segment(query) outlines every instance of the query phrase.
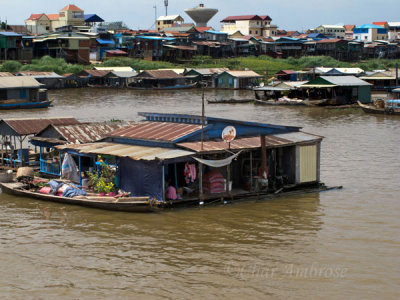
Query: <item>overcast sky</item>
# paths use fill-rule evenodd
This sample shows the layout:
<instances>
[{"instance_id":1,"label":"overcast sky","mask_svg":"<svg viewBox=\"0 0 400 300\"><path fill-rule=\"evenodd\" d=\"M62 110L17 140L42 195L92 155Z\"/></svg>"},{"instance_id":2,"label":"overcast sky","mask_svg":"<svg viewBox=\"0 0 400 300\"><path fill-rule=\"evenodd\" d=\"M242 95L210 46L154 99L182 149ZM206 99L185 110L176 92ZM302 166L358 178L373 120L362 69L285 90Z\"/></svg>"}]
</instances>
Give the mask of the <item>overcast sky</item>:
<instances>
[{"instance_id":1,"label":"overcast sky","mask_svg":"<svg viewBox=\"0 0 400 300\"><path fill-rule=\"evenodd\" d=\"M305 30L323 24L351 24L360 25L377 21L400 21L400 0L337 0L333 1L319 0L280 0L276 1L260 0L203 0L205 6L219 9L218 13L209 23L216 30L220 29L220 20L230 15L259 14L267 14L273 19L272 23L278 25L280 29L293 30ZM165 15L164 0L69 0L71 4L75 4L83 10L86 14L95 13L107 21L123 21L133 29L149 29L154 23L155 11L153 7L157 5L157 15ZM0 18L3 22L6 18L9 24L16 25L24 24L24 20L28 18L31 13L56 13L69 3L62 0L0 0ZM184 8L191 8L197 6L202 0L169 0L168 14L180 14L188 22L193 22L184 12Z\"/></svg>"}]
</instances>

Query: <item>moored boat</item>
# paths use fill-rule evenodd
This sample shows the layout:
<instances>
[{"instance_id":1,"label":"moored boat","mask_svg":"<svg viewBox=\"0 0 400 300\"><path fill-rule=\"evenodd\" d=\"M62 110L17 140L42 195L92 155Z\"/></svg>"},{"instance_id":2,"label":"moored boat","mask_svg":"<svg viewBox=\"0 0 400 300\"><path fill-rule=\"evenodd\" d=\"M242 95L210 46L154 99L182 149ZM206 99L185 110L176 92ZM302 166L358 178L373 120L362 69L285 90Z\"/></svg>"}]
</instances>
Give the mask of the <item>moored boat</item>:
<instances>
[{"instance_id":1,"label":"moored boat","mask_svg":"<svg viewBox=\"0 0 400 300\"><path fill-rule=\"evenodd\" d=\"M304 101L302 100L288 99L290 100L255 100L254 103L256 105L286 105L284 106L291 105L305 105Z\"/></svg>"},{"instance_id":2,"label":"moored boat","mask_svg":"<svg viewBox=\"0 0 400 300\"><path fill-rule=\"evenodd\" d=\"M238 104L249 103L254 101L254 99L235 99L231 98L233 99L221 99L207 100L208 104Z\"/></svg>"},{"instance_id":3,"label":"moored boat","mask_svg":"<svg viewBox=\"0 0 400 300\"><path fill-rule=\"evenodd\" d=\"M19 109L24 109L43 108L47 108L51 106L52 102L51 100L47 100L47 101L34 102L18 101L8 102L0 101L0 110Z\"/></svg>"},{"instance_id":4,"label":"moored boat","mask_svg":"<svg viewBox=\"0 0 400 300\"><path fill-rule=\"evenodd\" d=\"M400 115L400 100L386 100L388 104L387 105L371 104L363 104L359 101L358 100L358 105L362 108L364 112L368 113L377 114L396 115Z\"/></svg>"},{"instance_id":5,"label":"moored boat","mask_svg":"<svg viewBox=\"0 0 400 300\"><path fill-rule=\"evenodd\" d=\"M90 196L80 196L72 198L47 194L43 194L39 192L29 190L28 185L20 182L3 183L0 184L0 186L3 192L9 194L19 196L32 198L40 200L60 203L71 204L94 208L117 211L136 212L151 212L156 211L159 207L158 203L147 197L124 197L118 198L112 197Z\"/></svg>"}]
</instances>

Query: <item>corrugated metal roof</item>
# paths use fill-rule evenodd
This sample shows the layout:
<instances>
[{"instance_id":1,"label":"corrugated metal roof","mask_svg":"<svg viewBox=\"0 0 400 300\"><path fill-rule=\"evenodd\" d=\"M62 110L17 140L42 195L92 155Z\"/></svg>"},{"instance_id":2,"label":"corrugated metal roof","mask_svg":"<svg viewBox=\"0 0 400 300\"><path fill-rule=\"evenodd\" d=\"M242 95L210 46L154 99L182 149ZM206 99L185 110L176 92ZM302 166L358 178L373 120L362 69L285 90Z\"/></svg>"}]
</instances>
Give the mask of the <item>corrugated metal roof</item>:
<instances>
[{"instance_id":1,"label":"corrugated metal roof","mask_svg":"<svg viewBox=\"0 0 400 300\"><path fill-rule=\"evenodd\" d=\"M75 150L81 153L90 154L99 154L115 156L120 157L128 157L135 160L166 160L181 157L189 156L196 153L180 149L163 148L157 147L151 147L132 145L111 143L101 142L103 143L98 143L66 145L60 145L55 148L62 150L68 149Z\"/></svg>"},{"instance_id":2,"label":"corrugated metal roof","mask_svg":"<svg viewBox=\"0 0 400 300\"><path fill-rule=\"evenodd\" d=\"M16 76L30 76L36 78L63 78L63 76L61 76L54 72L50 72L34 71L22 71L17 73L16 72Z\"/></svg>"},{"instance_id":3,"label":"corrugated metal roof","mask_svg":"<svg viewBox=\"0 0 400 300\"><path fill-rule=\"evenodd\" d=\"M0 77L10 77L15 76L11 73L7 72L0 72Z\"/></svg>"},{"instance_id":4,"label":"corrugated metal roof","mask_svg":"<svg viewBox=\"0 0 400 300\"><path fill-rule=\"evenodd\" d=\"M335 85L342 86L365 86L372 85L354 76L321 76L321 78Z\"/></svg>"},{"instance_id":5,"label":"corrugated metal roof","mask_svg":"<svg viewBox=\"0 0 400 300\"><path fill-rule=\"evenodd\" d=\"M201 130L201 126L199 125L177 123L163 122L148 122L143 122L127 126L112 132L107 135L113 137L128 138L133 139L148 140L165 141L170 142L174 141L191 133Z\"/></svg>"},{"instance_id":6,"label":"corrugated metal roof","mask_svg":"<svg viewBox=\"0 0 400 300\"><path fill-rule=\"evenodd\" d=\"M242 78L249 77L263 77L263 76L251 70L246 70L242 71L227 71L225 72L235 77L244 77Z\"/></svg>"},{"instance_id":7,"label":"corrugated metal roof","mask_svg":"<svg viewBox=\"0 0 400 300\"><path fill-rule=\"evenodd\" d=\"M132 67L126 66L128 67L94 67L95 70L108 71L125 72L131 72L135 71Z\"/></svg>"},{"instance_id":8,"label":"corrugated metal roof","mask_svg":"<svg viewBox=\"0 0 400 300\"><path fill-rule=\"evenodd\" d=\"M104 123L93 123L89 124L65 125L53 125L54 129L61 135L62 135L67 142L72 143L88 143L96 141L104 137L109 133L118 129L126 126L126 123L114 123L110 124Z\"/></svg>"},{"instance_id":9,"label":"corrugated metal roof","mask_svg":"<svg viewBox=\"0 0 400 300\"><path fill-rule=\"evenodd\" d=\"M35 78L26 76L14 76L10 77L0 77L0 89L22 88L38 88L42 87L42 84L38 82Z\"/></svg>"},{"instance_id":10,"label":"corrugated metal roof","mask_svg":"<svg viewBox=\"0 0 400 300\"><path fill-rule=\"evenodd\" d=\"M89 76L89 75L93 77L103 77L109 73L111 71L107 70L85 70L80 73L79 72L79 76Z\"/></svg>"},{"instance_id":11,"label":"corrugated metal roof","mask_svg":"<svg viewBox=\"0 0 400 300\"><path fill-rule=\"evenodd\" d=\"M271 148L294 145L296 144L321 140L323 137L310 134L303 132L294 132L290 133L271 135L266 135L266 147ZM226 142L222 141L205 141L203 144L203 151L201 149L201 142L194 142L180 143L177 145L196 152L216 152L223 151L227 150L229 146ZM259 148L261 147L261 141L259 136L255 137L240 138L236 139L230 143L230 150L239 150Z\"/></svg>"},{"instance_id":12,"label":"corrugated metal roof","mask_svg":"<svg viewBox=\"0 0 400 300\"><path fill-rule=\"evenodd\" d=\"M22 37L22 35L14 32L6 32L2 31L4 32L0 32L0 35L11 37Z\"/></svg>"},{"instance_id":13,"label":"corrugated metal roof","mask_svg":"<svg viewBox=\"0 0 400 300\"><path fill-rule=\"evenodd\" d=\"M171 70L147 70L142 72L138 75L138 79L140 77L161 78L163 79L176 78L184 78L183 76Z\"/></svg>"},{"instance_id":14,"label":"corrugated metal roof","mask_svg":"<svg viewBox=\"0 0 400 300\"><path fill-rule=\"evenodd\" d=\"M138 73L137 72L129 71L112 71L105 76L109 77L110 75L110 77L127 78L131 78L137 76Z\"/></svg>"},{"instance_id":15,"label":"corrugated metal roof","mask_svg":"<svg viewBox=\"0 0 400 300\"><path fill-rule=\"evenodd\" d=\"M81 123L77 119L70 117L59 117L61 118L38 119L4 119L0 121L0 124L4 123L5 124L14 131L15 135L19 135L23 136L24 135L37 134L46 127L51 124L58 125L71 125Z\"/></svg>"}]
</instances>

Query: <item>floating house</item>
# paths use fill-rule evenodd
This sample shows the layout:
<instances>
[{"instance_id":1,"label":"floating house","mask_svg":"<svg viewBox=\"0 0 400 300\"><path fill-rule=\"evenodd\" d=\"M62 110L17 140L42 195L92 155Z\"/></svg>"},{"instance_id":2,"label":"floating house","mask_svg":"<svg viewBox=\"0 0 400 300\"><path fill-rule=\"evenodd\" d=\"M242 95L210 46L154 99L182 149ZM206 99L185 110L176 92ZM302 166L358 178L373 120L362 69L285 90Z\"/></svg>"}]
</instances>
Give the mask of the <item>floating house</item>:
<instances>
[{"instance_id":1,"label":"floating house","mask_svg":"<svg viewBox=\"0 0 400 300\"><path fill-rule=\"evenodd\" d=\"M249 70L243 71L226 71L218 75L217 80L218 78L217 86L218 88L229 89L243 89L254 86L258 85L258 81L264 77L253 71Z\"/></svg>"},{"instance_id":2,"label":"floating house","mask_svg":"<svg viewBox=\"0 0 400 300\"><path fill-rule=\"evenodd\" d=\"M130 84L130 87L141 89L163 89L178 88L182 88L186 87L185 83L186 79L183 75L179 74L172 70L147 70L143 71L136 76L134 82Z\"/></svg>"},{"instance_id":3,"label":"floating house","mask_svg":"<svg viewBox=\"0 0 400 300\"><path fill-rule=\"evenodd\" d=\"M105 76L111 71L107 70L84 70L78 74L88 85L95 86L104 86L105 82Z\"/></svg>"},{"instance_id":4,"label":"floating house","mask_svg":"<svg viewBox=\"0 0 400 300\"><path fill-rule=\"evenodd\" d=\"M217 76L222 73L230 70L227 68L198 68L196 69L192 69L186 70L185 74L183 74L187 77L192 77L194 81L198 82L203 81L207 82L207 87L213 87L213 88L217 86Z\"/></svg>"},{"instance_id":5,"label":"floating house","mask_svg":"<svg viewBox=\"0 0 400 300\"><path fill-rule=\"evenodd\" d=\"M321 76L300 86L301 89L306 89L309 100L326 100L328 104L333 104L337 105L344 104L356 103L358 100L363 103L367 103L371 102L371 84L354 76Z\"/></svg>"},{"instance_id":6,"label":"floating house","mask_svg":"<svg viewBox=\"0 0 400 300\"><path fill-rule=\"evenodd\" d=\"M23 165L37 162L36 158L31 163L29 156L29 149L26 144L27 138L38 133L47 126L51 124L62 124L66 125L77 124L80 122L74 118L68 117L60 117L62 118L39 119L6 119L0 120L0 133L1 157L0 164L15 167L18 165Z\"/></svg>"},{"instance_id":7,"label":"floating house","mask_svg":"<svg viewBox=\"0 0 400 300\"><path fill-rule=\"evenodd\" d=\"M138 75L138 73L131 71L125 72L127 71L111 71L104 77L105 81L105 85L109 87L119 87L124 88L122 87L127 87L132 83L134 82L134 77Z\"/></svg>"},{"instance_id":8,"label":"floating house","mask_svg":"<svg viewBox=\"0 0 400 300\"><path fill-rule=\"evenodd\" d=\"M103 139L95 143L59 145L55 147L64 153L68 153L79 160L80 172L94 166L93 162L101 158L113 164L116 169L115 181L118 187L134 196L148 196L154 199L174 204L204 200L252 196L308 187L320 187L320 152L322 137L300 131L300 127L283 126L217 118L175 114L141 113L145 120L116 130Z\"/></svg>"},{"instance_id":9,"label":"floating house","mask_svg":"<svg viewBox=\"0 0 400 300\"><path fill-rule=\"evenodd\" d=\"M39 132L29 139L29 142L36 147L39 147L39 151L40 155L39 159L40 163L40 172L45 174L57 176L60 175L61 164L61 160L58 154L54 147L58 145L91 143L105 137L109 133L126 125L128 123L118 122L111 123L87 123L68 125L50 124Z\"/></svg>"},{"instance_id":10,"label":"floating house","mask_svg":"<svg viewBox=\"0 0 400 300\"><path fill-rule=\"evenodd\" d=\"M52 72L51 72L29 71L21 71L17 73L16 72L15 76L29 76L34 78L40 83L47 89L59 89L64 87L64 77L57 74L58 73Z\"/></svg>"},{"instance_id":11,"label":"floating house","mask_svg":"<svg viewBox=\"0 0 400 300\"><path fill-rule=\"evenodd\" d=\"M388 91L394 88L396 88L396 76L389 71L390 72L380 71L375 71L371 72L365 72L367 73L359 78L371 84L373 90L382 91Z\"/></svg>"},{"instance_id":12,"label":"floating house","mask_svg":"<svg viewBox=\"0 0 400 300\"><path fill-rule=\"evenodd\" d=\"M0 109L28 108L43 107L48 107L49 103L47 96L47 91L44 86L32 77L10 76L12 77L0 77Z\"/></svg>"},{"instance_id":13,"label":"floating house","mask_svg":"<svg viewBox=\"0 0 400 300\"><path fill-rule=\"evenodd\" d=\"M284 81L296 81L297 79L297 72L296 72L293 70L282 70L278 72L275 75L277 79L277 80Z\"/></svg>"}]
</instances>

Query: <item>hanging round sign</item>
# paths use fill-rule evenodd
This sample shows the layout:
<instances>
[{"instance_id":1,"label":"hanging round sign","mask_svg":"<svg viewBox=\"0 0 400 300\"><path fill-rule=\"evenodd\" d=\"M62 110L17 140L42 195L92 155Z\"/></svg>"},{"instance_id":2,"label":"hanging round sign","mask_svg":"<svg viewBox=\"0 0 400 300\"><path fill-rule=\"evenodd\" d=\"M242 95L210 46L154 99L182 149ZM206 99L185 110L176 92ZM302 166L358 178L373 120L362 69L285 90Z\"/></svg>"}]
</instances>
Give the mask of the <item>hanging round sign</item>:
<instances>
[{"instance_id":1,"label":"hanging round sign","mask_svg":"<svg viewBox=\"0 0 400 300\"><path fill-rule=\"evenodd\" d=\"M235 127L231 126L226 126L222 132L222 138L225 142L229 143L233 141L235 139L236 135L236 131Z\"/></svg>"}]
</instances>

